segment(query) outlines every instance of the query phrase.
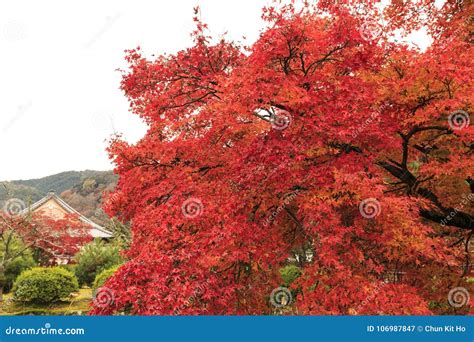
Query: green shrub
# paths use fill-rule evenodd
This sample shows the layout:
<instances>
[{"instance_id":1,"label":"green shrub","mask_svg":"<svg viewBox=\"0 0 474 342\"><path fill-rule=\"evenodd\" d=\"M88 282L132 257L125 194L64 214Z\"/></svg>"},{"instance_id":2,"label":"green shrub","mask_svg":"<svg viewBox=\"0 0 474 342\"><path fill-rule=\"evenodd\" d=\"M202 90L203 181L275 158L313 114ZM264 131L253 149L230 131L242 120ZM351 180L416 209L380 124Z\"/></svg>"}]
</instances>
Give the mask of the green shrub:
<instances>
[{"instance_id":1,"label":"green shrub","mask_svg":"<svg viewBox=\"0 0 474 342\"><path fill-rule=\"evenodd\" d=\"M91 286L97 274L113 266L121 264L124 261L120 255L120 249L117 245L107 244L99 240L96 240L84 246L79 253L75 256L76 262L75 273L78 279L80 285L86 285Z\"/></svg>"},{"instance_id":2,"label":"green shrub","mask_svg":"<svg viewBox=\"0 0 474 342\"><path fill-rule=\"evenodd\" d=\"M297 266L293 265L288 265L280 269L280 274L286 286L288 286L292 283L299 277L300 277L302 273L301 269Z\"/></svg>"},{"instance_id":3,"label":"green shrub","mask_svg":"<svg viewBox=\"0 0 474 342\"><path fill-rule=\"evenodd\" d=\"M13 298L17 301L33 303L48 303L55 302L68 297L74 292L79 290L77 279L72 273L60 267L36 267L23 272L19 275L14 283L13 290Z\"/></svg>"},{"instance_id":4,"label":"green shrub","mask_svg":"<svg viewBox=\"0 0 474 342\"><path fill-rule=\"evenodd\" d=\"M64 264L57 266L60 267L74 274L75 274L75 270L76 266L75 264Z\"/></svg>"},{"instance_id":5,"label":"green shrub","mask_svg":"<svg viewBox=\"0 0 474 342\"><path fill-rule=\"evenodd\" d=\"M101 273L97 274L92 287L94 293L98 288L99 288L103 286L107 279L111 277L119 267L121 265L117 265L102 271Z\"/></svg>"}]
</instances>

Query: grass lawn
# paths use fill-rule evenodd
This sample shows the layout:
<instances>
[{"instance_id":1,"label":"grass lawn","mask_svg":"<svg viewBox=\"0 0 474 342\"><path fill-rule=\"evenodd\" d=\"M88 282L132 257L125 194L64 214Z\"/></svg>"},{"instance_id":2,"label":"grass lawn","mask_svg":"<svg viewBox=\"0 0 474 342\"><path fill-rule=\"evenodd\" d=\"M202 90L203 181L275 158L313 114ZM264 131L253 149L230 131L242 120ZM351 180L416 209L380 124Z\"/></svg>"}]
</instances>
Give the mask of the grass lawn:
<instances>
[{"instance_id":1,"label":"grass lawn","mask_svg":"<svg viewBox=\"0 0 474 342\"><path fill-rule=\"evenodd\" d=\"M88 288L81 288L70 301L63 301L50 304L26 304L12 301L12 294L8 293L4 295L4 300L0 304L0 315L82 315L87 313L90 309L89 305L92 299L92 289Z\"/></svg>"}]
</instances>

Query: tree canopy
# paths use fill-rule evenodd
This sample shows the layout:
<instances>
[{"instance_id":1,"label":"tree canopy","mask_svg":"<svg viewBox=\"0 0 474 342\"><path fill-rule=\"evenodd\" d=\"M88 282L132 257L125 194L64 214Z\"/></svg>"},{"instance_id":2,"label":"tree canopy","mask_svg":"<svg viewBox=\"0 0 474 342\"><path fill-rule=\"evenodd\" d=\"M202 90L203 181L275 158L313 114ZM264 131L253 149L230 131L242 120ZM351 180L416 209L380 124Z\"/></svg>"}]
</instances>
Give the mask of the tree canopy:
<instances>
[{"instance_id":1,"label":"tree canopy","mask_svg":"<svg viewBox=\"0 0 474 342\"><path fill-rule=\"evenodd\" d=\"M291 312L299 314L396 314L467 313L469 304L460 309L447 304L449 291L465 284L470 258L467 247L474 230L472 132L469 122L473 104L472 79L472 2L449 0L437 7L434 0L394 1L384 7L379 1L320 1L315 4L278 4L262 9L267 24L257 41L250 46L209 36L206 25L196 15L193 47L147 60L138 48L126 52L130 70L124 71L121 85L132 110L150 125L146 134L137 144L129 144L116 136L108 149L120 181L105 207L108 213L132 224L132 241L125 264L105 284L116 291L113 303L94 307L92 314L107 314L124 311L135 314L265 314L275 312L268 298L283 283L279 268L292 263L300 266L301 274L291 285ZM400 41L399 37L424 26L434 42L424 51Z\"/></svg>"}]
</instances>

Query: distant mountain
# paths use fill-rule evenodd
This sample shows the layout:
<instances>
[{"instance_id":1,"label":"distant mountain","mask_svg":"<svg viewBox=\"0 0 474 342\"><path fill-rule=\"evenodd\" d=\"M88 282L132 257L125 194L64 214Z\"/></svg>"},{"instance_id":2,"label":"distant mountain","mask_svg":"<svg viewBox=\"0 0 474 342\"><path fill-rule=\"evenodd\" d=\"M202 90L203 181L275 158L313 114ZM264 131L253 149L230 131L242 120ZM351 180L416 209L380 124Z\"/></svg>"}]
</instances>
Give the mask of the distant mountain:
<instances>
[{"instance_id":1,"label":"distant mountain","mask_svg":"<svg viewBox=\"0 0 474 342\"><path fill-rule=\"evenodd\" d=\"M61 193L66 190L69 189L79 183L85 178L92 176L100 172L96 171L90 171L69 171L37 179L23 180L18 180L11 182L19 185L23 185L35 188L42 192L42 193L46 193L52 190L58 193Z\"/></svg>"},{"instance_id":2,"label":"distant mountain","mask_svg":"<svg viewBox=\"0 0 474 342\"><path fill-rule=\"evenodd\" d=\"M117 176L111 171L99 171L87 170L85 171L69 171L37 179L23 180L19 180L7 182L0 182L0 203L2 206L5 201L11 198L18 198L24 201L28 205L33 203L40 199L50 191L54 191L62 197L67 203L87 217L92 219L100 224L104 223L108 217L100 210L102 199L102 195L104 191L112 191L117 183Z\"/></svg>"}]
</instances>

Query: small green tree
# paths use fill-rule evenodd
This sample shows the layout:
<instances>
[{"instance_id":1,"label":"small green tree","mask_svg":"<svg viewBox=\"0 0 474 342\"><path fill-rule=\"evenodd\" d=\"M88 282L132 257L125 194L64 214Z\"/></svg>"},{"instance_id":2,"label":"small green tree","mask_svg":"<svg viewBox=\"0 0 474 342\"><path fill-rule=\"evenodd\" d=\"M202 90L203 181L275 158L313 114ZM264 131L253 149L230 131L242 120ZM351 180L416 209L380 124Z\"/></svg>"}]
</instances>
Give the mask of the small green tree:
<instances>
[{"instance_id":1,"label":"small green tree","mask_svg":"<svg viewBox=\"0 0 474 342\"><path fill-rule=\"evenodd\" d=\"M75 258L76 262L75 273L78 279L80 285L86 285L91 286L97 274L111 267L122 263L123 259L120 254L120 247L116 244L107 244L100 240L94 240L93 242L86 244L76 256Z\"/></svg>"},{"instance_id":2,"label":"small green tree","mask_svg":"<svg viewBox=\"0 0 474 342\"><path fill-rule=\"evenodd\" d=\"M5 263L5 270L3 274L3 277L0 281L0 285L2 285L5 292L9 291L12 287L15 280L22 272L37 265L37 264L33 257L31 249L26 249L20 238L12 236L11 241L9 244L9 253L14 255L18 254L18 256L9 261ZM4 260L5 256L5 248L8 244L0 244L0 260Z\"/></svg>"},{"instance_id":3,"label":"small green tree","mask_svg":"<svg viewBox=\"0 0 474 342\"><path fill-rule=\"evenodd\" d=\"M280 269L280 274L286 286L288 286L292 283L299 277L301 276L302 272L300 268L298 266L294 265L288 265Z\"/></svg>"},{"instance_id":4,"label":"small green tree","mask_svg":"<svg viewBox=\"0 0 474 342\"><path fill-rule=\"evenodd\" d=\"M117 218L114 217L106 223L106 228L113 234L113 238L116 243L119 244L122 249L127 249L130 247L131 237L131 233L130 226L119 221Z\"/></svg>"}]
</instances>

